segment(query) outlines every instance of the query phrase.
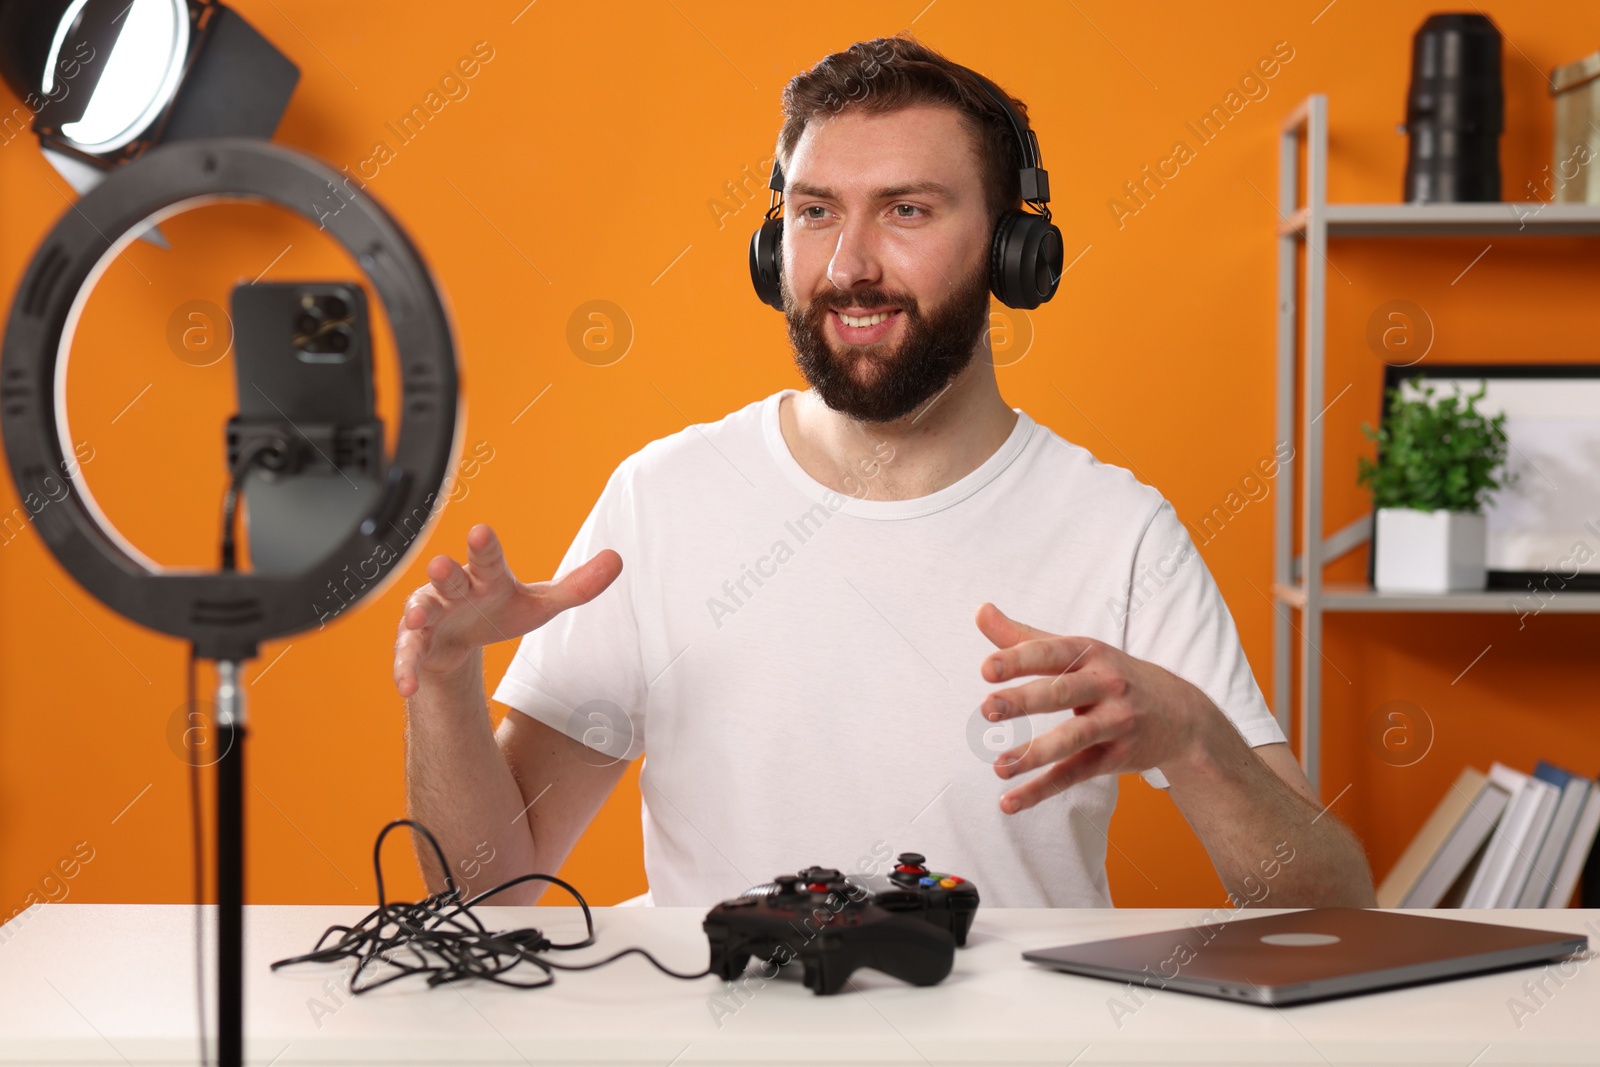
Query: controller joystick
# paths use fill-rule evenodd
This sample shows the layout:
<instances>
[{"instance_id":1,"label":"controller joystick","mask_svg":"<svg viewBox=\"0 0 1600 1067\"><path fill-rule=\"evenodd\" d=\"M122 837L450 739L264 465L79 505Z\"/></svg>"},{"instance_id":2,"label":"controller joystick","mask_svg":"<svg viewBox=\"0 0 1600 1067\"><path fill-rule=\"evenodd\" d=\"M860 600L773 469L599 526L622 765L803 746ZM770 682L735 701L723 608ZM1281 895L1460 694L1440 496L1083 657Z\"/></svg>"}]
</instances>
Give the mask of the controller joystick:
<instances>
[{"instance_id":1,"label":"controller joystick","mask_svg":"<svg viewBox=\"0 0 1600 1067\"><path fill-rule=\"evenodd\" d=\"M885 879L869 879L865 882L872 890L875 904L899 914L912 914L950 931L958 946L964 946L979 903L977 887L962 876L931 870L925 866L925 857L917 853L901 853L896 865Z\"/></svg>"}]
</instances>

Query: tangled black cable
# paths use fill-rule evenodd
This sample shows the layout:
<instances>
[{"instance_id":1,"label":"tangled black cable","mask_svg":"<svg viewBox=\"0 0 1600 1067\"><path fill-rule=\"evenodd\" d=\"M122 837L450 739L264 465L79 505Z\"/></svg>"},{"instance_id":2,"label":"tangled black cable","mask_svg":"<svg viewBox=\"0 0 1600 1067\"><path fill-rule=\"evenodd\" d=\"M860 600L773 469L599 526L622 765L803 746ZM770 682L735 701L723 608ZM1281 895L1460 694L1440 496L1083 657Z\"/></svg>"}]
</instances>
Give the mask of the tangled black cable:
<instances>
[{"instance_id":1,"label":"tangled black cable","mask_svg":"<svg viewBox=\"0 0 1600 1067\"><path fill-rule=\"evenodd\" d=\"M575 887L553 875L525 873L463 901L439 842L425 826L410 819L396 819L385 825L376 838L373 856L379 906L353 926L330 925L310 953L273 962L270 968L313 962L358 961L348 983L351 994L361 994L409 975L426 974L429 987L475 977L517 988L539 988L554 983L554 970L581 971L603 966L630 954L639 954L670 977L691 981L711 974L711 968L690 975L671 970L643 948L629 947L603 959L581 964L562 964L540 954L581 949L595 944L594 920L589 905ZM561 887L577 901L585 919L586 935L581 941L553 943L540 929L530 927L498 932L489 931L471 909L487 898L528 881L544 881ZM418 902L386 901L380 847L391 830L407 825L425 838L445 875L446 888ZM361 985L362 975L382 963L394 968L393 973ZM525 963L540 972L539 977L528 981L505 977ZM337 933L336 942L326 944Z\"/></svg>"}]
</instances>

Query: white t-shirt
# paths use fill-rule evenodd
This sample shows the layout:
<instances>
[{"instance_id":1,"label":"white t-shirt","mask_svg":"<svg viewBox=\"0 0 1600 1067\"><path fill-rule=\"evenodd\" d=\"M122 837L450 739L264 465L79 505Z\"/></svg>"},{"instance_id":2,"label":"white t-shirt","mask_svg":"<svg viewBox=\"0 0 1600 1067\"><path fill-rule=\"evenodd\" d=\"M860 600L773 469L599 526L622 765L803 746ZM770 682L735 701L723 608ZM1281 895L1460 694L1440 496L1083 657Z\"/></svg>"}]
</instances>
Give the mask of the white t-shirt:
<instances>
[{"instance_id":1,"label":"white t-shirt","mask_svg":"<svg viewBox=\"0 0 1600 1067\"><path fill-rule=\"evenodd\" d=\"M788 388L730 414L652 442L618 465L561 563L560 575L609 546L624 559L620 577L598 597L526 635L493 698L591 746L598 761L647 755L640 774L645 864L654 905L707 906L772 877L812 865L881 873L902 850L924 853L931 868L960 874L977 883L986 906L1111 906L1104 864L1118 780L1098 777L1021 813L1002 814L998 799L1010 785L991 769L997 754L1073 714L1065 711L990 724L977 710L987 693L1019 683L986 683L979 668L994 647L973 621L983 601L1050 634L1093 636L1188 679L1224 710L1251 746L1285 740L1253 678L1229 612L1189 535L1161 494L1122 468L1104 464L1021 412L1007 441L977 469L935 493L909 500L863 499L838 493L812 479L792 456L779 430L779 401Z\"/></svg>"}]
</instances>

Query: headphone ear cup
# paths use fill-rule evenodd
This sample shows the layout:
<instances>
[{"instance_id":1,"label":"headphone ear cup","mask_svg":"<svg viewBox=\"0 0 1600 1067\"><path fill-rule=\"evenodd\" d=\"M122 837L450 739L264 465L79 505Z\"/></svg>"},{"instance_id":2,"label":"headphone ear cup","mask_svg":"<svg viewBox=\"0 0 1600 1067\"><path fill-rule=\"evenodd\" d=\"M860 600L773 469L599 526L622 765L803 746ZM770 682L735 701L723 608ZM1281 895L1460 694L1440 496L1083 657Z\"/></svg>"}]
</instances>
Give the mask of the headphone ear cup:
<instances>
[{"instance_id":1,"label":"headphone ear cup","mask_svg":"<svg viewBox=\"0 0 1600 1067\"><path fill-rule=\"evenodd\" d=\"M1059 286L1064 260L1064 246L1059 228L1040 215L1011 210L1004 213L997 223L990 258L990 291L1004 304L1012 308L1033 309L1052 298Z\"/></svg>"},{"instance_id":2,"label":"headphone ear cup","mask_svg":"<svg viewBox=\"0 0 1600 1067\"><path fill-rule=\"evenodd\" d=\"M752 237L749 253L750 274L757 296L765 303L778 310L783 310L781 245L783 225L783 218L765 220Z\"/></svg>"}]
</instances>

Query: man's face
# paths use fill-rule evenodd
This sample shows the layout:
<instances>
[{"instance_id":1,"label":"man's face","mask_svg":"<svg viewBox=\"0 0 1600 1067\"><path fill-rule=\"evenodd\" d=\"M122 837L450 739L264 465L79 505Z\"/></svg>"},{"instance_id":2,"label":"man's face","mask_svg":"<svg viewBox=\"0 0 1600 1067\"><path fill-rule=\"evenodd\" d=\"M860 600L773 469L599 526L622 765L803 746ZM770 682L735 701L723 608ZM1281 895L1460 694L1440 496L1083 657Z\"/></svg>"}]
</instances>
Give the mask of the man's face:
<instances>
[{"instance_id":1,"label":"man's face","mask_svg":"<svg viewBox=\"0 0 1600 1067\"><path fill-rule=\"evenodd\" d=\"M951 107L915 107L877 115L849 111L809 123L786 168L783 281L785 314L800 371L829 408L861 421L888 422L906 416L943 389L970 361L988 326L988 254L991 232L973 139Z\"/></svg>"}]
</instances>

